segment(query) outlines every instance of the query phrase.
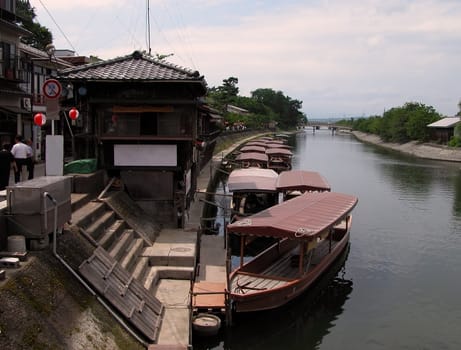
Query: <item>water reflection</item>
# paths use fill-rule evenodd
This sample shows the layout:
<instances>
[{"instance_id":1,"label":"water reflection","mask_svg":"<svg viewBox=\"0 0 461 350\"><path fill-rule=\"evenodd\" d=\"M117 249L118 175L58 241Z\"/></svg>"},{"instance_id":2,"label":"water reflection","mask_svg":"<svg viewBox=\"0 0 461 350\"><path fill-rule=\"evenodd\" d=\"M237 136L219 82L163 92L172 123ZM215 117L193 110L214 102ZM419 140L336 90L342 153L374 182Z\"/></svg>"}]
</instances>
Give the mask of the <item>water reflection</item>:
<instances>
[{"instance_id":1,"label":"water reflection","mask_svg":"<svg viewBox=\"0 0 461 350\"><path fill-rule=\"evenodd\" d=\"M215 338L196 338L193 345L194 349L227 349L231 350L260 349L317 349L322 342L323 338L335 324L335 320L343 311L344 305L353 289L353 281L345 277L346 273L345 265L349 252L349 245L324 276L311 289L289 304L282 308L275 310L234 316L234 323L233 327L225 329Z\"/></svg>"},{"instance_id":2,"label":"water reflection","mask_svg":"<svg viewBox=\"0 0 461 350\"><path fill-rule=\"evenodd\" d=\"M461 219L461 169L454 180L454 196L453 211L453 215Z\"/></svg>"},{"instance_id":3,"label":"water reflection","mask_svg":"<svg viewBox=\"0 0 461 350\"><path fill-rule=\"evenodd\" d=\"M354 220L351 235L352 248L347 259L347 275L334 276L317 298L305 296L279 313L275 312L239 319L230 332L224 332L217 338L198 341L194 349L341 349L461 349L461 340L459 336L460 302L459 257L461 253L461 164L418 159L358 142L353 136L341 135L333 136L326 132L297 134L292 168L318 171L328 180L334 191L355 194L360 200L354 211ZM224 223L224 211L218 208L216 223ZM215 201L224 204L223 199L216 197ZM222 224L218 231L222 235Z\"/></svg>"}]
</instances>

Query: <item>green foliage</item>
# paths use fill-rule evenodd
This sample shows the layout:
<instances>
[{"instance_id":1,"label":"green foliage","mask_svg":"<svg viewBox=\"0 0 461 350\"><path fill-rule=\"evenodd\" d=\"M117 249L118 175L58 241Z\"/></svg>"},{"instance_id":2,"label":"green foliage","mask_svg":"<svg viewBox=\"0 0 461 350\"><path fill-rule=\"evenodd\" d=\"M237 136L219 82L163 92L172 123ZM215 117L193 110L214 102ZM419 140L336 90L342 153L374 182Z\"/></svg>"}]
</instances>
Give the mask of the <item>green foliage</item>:
<instances>
[{"instance_id":1,"label":"green foliage","mask_svg":"<svg viewBox=\"0 0 461 350\"><path fill-rule=\"evenodd\" d=\"M253 128L263 128L275 122L283 129L288 129L307 122L306 115L299 110L302 108L302 101L292 99L288 96L286 96L280 91L275 91L271 89L258 89L252 92L250 97L238 96L239 89L237 88L238 79L234 77L223 80L223 85L210 88L208 93L207 100L210 105L223 113L227 122L232 125L233 123L242 122L246 127ZM226 107L229 103L250 111L249 115L232 114L226 112Z\"/></svg>"},{"instance_id":2,"label":"green foliage","mask_svg":"<svg viewBox=\"0 0 461 350\"><path fill-rule=\"evenodd\" d=\"M30 2L26 0L16 0L16 15L20 18L21 22L20 25L25 29L31 32L33 34L29 37L25 36L20 38L22 42L38 49L45 51L46 46L52 42L53 38L52 34L47 27L42 26L37 22L35 22L36 15L35 10L30 4Z\"/></svg>"},{"instance_id":3,"label":"green foliage","mask_svg":"<svg viewBox=\"0 0 461 350\"><path fill-rule=\"evenodd\" d=\"M389 142L403 143L412 140L427 141L429 137L429 132L427 125L436 121L441 118L440 114L436 112L434 108L420 103L410 102L403 106L393 108L385 112L382 117L378 116L374 116L367 118L361 118L353 121L352 126L355 130L379 135L384 141Z\"/></svg>"},{"instance_id":4,"label":"green foliage","mask_svg":"<svg viewBox=\"0 0 461 350\"><path fill-rule=\"evenodd\" d=\"M455 126L454 131L454 135L447 144L451 147L461 147L461 123L459 123Z\"/></svg>"}]
</instances>

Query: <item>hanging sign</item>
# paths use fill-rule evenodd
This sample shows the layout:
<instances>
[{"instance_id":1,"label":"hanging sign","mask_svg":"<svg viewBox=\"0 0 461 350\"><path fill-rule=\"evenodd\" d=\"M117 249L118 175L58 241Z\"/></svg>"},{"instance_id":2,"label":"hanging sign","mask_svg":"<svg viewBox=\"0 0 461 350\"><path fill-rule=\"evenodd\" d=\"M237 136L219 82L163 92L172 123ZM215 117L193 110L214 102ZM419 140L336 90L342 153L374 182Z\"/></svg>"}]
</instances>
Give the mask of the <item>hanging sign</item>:
<instances>
[{"instance_id":1,"label":"hanging sign","mask_svg":"<svg viewBox=\"0 0 461 350\"><path fill-rule=\"evenodd\" d=\"M61 94L62 88L61 84L55 79L47 79L44 83L42 88L43 92L43 93L47 98L54 99L58 98Z\"/></svg>"}]
</instances>

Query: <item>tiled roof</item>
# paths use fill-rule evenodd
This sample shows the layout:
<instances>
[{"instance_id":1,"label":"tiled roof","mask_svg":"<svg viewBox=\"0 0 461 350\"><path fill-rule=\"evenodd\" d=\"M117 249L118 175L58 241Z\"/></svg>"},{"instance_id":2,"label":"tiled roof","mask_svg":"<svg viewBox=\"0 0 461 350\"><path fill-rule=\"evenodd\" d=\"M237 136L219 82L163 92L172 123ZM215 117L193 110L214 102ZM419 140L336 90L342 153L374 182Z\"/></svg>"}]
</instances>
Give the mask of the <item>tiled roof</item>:
<instances>
[{"instance_id":1,"label":"tiled roof","mask_svg":"<svg viewBox=\"0 0 461 350\"><path fill-rule=\"evenodd\" d=\"M428 125L426 126L428 127L445 128L449 128L454 126L460 121L460 117L446 117Z\"/></svg>"},{"instance_id":2,"label":"tiled roof","mask_svg":"<svg viewBox=\"0 0 461 350\"><path fill-rule=\"evenodd\" d=\"M135 51L133 54L108 60L84 65L59 71L59 78L66 79L101 81L147 81L154 82L159 81L166 82L170 81L193 82L197 82L205 85L204 77L197 71L189 70L169 63L161 62L148 55Z\"/></svg>"}]
</instances>

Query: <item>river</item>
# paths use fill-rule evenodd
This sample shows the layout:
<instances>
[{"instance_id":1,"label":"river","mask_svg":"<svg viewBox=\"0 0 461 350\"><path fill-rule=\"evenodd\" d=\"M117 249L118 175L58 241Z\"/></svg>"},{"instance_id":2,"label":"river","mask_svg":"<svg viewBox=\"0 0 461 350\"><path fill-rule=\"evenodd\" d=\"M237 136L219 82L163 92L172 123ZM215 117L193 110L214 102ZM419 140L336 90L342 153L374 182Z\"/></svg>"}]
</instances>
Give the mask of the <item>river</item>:
<instances>
[{"instance_id":1,"label":"river","mask_svg":"<svg viewBox=\"0 0 461 350\"><path fill-rule=\"evenodd\" d=\"M461 258L461 164L420 159L362 143L349 134L332 135L330 131L321 129L293 135L289 143L294 146L293 168L318 171L329 181L333 191L357 195L359 202L353 213L350 249L324 279L314 289L283 309L235 318L233 327L221 332L218 337L210 339L194 339L194 349L304 349L461 349L461 280L460 276Z\"/></svg>"}]
</instances>

